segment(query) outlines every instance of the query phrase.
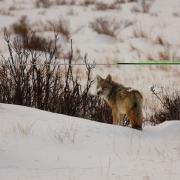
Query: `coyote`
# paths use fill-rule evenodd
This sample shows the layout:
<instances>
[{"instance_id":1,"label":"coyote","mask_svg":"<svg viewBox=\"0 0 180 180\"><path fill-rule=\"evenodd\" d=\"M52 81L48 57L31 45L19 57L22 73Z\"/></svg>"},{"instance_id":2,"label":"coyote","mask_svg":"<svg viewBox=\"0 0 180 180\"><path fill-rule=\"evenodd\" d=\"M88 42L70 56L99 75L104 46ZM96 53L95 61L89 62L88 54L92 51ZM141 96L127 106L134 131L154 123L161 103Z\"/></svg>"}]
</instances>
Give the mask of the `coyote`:
<instances>
[{"instance_id":1,"label":"coyote","mask_svg":"<svg viewBox=\"0 0 180 180\"><path fill-rule=\"evenodd\" d=\"M123 124L123 118L125 114L126 114L130 121L131 127L140 130L142 130L143 115L142 112L143 98L141 94L138 90L133 89L129 87L124 87L123 85L113 81L111 76L110 74L104 79L98 75L96 76L97 78L97 94L104 97L104 98L110 106L112 110L113 122L113 124L122 126Z\"/></svg>"}]
</instances>

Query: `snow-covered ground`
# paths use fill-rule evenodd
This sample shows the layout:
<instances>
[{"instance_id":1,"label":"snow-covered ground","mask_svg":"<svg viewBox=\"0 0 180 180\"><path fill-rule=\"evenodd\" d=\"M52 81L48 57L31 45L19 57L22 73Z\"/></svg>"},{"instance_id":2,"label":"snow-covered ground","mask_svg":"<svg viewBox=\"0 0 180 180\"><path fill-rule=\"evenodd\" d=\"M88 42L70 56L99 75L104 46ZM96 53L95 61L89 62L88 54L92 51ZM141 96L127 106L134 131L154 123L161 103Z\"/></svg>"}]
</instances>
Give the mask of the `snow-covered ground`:
<instances>
[{"instance_id":1,"label":"snow-covered ground","mask_svg":"<svg viewBox=\"0 0 180 180\"><path fill-rule=\"evenodd\" d=\"M140 131L129 128L112 125L104 124L83 119L56 114L31 108L14 105L0 104L0 160L0 179L5 180L51 180L90 180L95 179L99 180L103 179L112 180L138 180L136 179L148 180L152 179L177 180L180 178L180 121L174 121L166 122L154 127L146 126L143 131Z\"/></svg>"},{"instance_id":2,"label":"snow-covered ground","mask_svg":"<svg viewBox=\"0 0 180 180\"><path fill-rule=\"evenodd\" d=\"M143 131L139 131L128 128L94 122L88 120L50 113L30 108L13 105L0 104L0 179L5 180L42 180L59 180L99 180L103 179L114 180L142 180L160 179L169 180L180 180L180 121L175 121L166 122L154 127L146 126ZM150 93L150 87L155 84L159 86L167 87L171 86L179 88L180 65L157 65L152 66L138 65L134 66L130 65L111 65L116 62L126 62L179 60L180 54L180 0L155 0L152 4L149 13L136 12L132 12L132 7L138 7L136 2L120 4L121 8L101 11L96 9L96 4L86 6L81 4L86 0L77 0L74 5L67 4L72 0L64 1L66 5L53 5L48 8L37 8L35 4L39 0L0 0L0 53L6 56L8 53L7 46L3 37L3 28L6 27L12 31L11 25L16 22L25 14L33 28L38 29L38 33L45 37L52 37L55 32L44 30L41 23L46 24L48 20L55 22L62 18L69 21L70 38L69 41L61 34L58 42L65 53L70 50L70 40L73 40L74 57L81 62L81 57L87 52L89 62L96 61L97 64L107 64L105 65L98 65L93 72L93 78L97 73L103 77L110 73L114 80L118 81L126 86L130 86L139 90L144 95L144 106L143 110L150 112L151 108L156 107L160 101ZM131 24L119 32L116 37L100 34L94 32L89 23L100 17L111 19L115 18L116 22L123 23L128 20ZM79 66L82 79L86 74L85 70L83 66ZM113 3L115 0L96 0L95 2ZM61 2L61 0L53 1L54 2ZM94 93L94 86L91 91Z\"/></svg>"}]
</instances>

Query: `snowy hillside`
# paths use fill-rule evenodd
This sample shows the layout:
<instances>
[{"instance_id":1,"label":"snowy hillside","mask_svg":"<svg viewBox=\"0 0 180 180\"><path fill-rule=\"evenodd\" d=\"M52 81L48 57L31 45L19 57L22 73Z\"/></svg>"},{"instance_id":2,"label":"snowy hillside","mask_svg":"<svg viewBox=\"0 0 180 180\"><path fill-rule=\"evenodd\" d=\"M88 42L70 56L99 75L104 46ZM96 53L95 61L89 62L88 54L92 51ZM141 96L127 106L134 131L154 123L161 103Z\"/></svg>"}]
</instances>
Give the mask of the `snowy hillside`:
<instances>
[{"instance_id":1,"label":"snowy hillside","mask_svg":"<svg viewBox=\"0 0 180 180\"><path fill-rule=\"evenodd\" d=\"M140 1L130 0L35 0L0 0L0 53L5 59L9 57L8 47L4 39L4 26L11 34L11 40L18 35L13 28L13 22L17 25L22 17L26 17L29 27L36 32L38 36L50 39L54 38L54 28L61 21L67 31L58 34L58 49L59 53L58 62L64 62L70 50L70 40L73 40L73 62L82 63L82 58L87 52L88 62L94 61L98 64L91 74L93 78L98 74L105 78L110 73L114 80L126 86L138 89L144 97L143 113L153 113L162 103L150 92L150 87L155 84L159 87L173 87L172 89L179 89L180 65L115 65L116 62L169 61L180 61L180 0L146 0L150 5L144 6ZM122 127L94 122L89 120L83 119L47 112L23 106L0 104L0 180L98 180L154 180L158 179L169 180L180 180L180 121L169 121L156 126L145 126L142 132L126 127ZM113 34L109 35L102 31L97 33L92 23L97 23L97 19L107 20L109 29L114 28ZM84 66L76 66L83 85L86 74ZM95 94L94 84L90 93Z\"/></svg>"},{"instance_id":2,"label":"snowy hillside","mask_svg":"<svg viewBox=\"0 0 180 180\"><path fill-rule=\"evenodd\" d=\"M0 164L0 179L6 180L10 179L15 180L48 180L52 179L57 180L79 180L106 179L117 180L122 179L126 180L139 179L147 180L152 179L162 179L167 180L171 179L178 180L180 176L179 168L180 166L180 122L176 121L166 122L155 127L145 127L142 132L133 129L111 125L103 124L83 119L61 115L25 107L14 105L0 104L0 118L1 122L0 131L0 155L1 159Z\"/></svg>"}]
</instances>

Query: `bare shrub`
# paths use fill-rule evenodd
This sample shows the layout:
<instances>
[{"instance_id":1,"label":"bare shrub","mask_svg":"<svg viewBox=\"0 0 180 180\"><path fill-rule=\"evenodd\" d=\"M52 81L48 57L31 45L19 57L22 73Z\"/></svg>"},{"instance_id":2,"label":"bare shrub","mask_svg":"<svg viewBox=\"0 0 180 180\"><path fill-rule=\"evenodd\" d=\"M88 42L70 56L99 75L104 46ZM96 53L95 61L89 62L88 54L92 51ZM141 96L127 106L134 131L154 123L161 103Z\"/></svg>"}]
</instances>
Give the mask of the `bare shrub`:
<instances>
[{"instance_id":1,"label":"bare shrub","mask_svg":"<svg viewBox=\"0 0 180 180\"><path fill-rule=\"evenodd\" d=\"M116 38L117 38L118 35L121 30L133 24L133 22L126 20L117 21L115 18L101 17L100 18L96 18L94 22L90 22L90 28L91 28L99 34L104 34L112 36Z\"/></svg>"},{"instance_id":2,"label":"bare shrub","mask_svg":"<svg viewBox=\"0 0 180 180\"><path fill-rule=\"evenodd\" d=\"M137 12L140 13L138 12L145 13L149 13L150 11L151 5L152 7L153 0L139 0L136 5L134 5L131 9L132 12Z\"/></svg>"},{"instance_id":3,"label":"bare shrub","mask_svg":"<svg viewBox=\"0 0 180 180\"><path fill-rule=\"evenodd\" d=\"M46 49L43 51L39 51L22 46L22 41L17 38L11 43L10 37L5 30L4 37L7 43L9 51L9 58L1 57L0 76L0 99L2 103L14 104L32 107L52 112L64 114L72 116L79 117L101 122L112 123L111 109L105 102L96 95L92 95L89 91L94 81L91 76L92 71L95 67L95 63L89 64L86 54L82 59L82 61L86 68L86 83L83 89L81 83L81 77L74 71L73 56L72 41L71 44L71 50L69 55L69 59L65 62L66 66L58 64L56 57L57 47L57 34L55 34L55 39L48 42L41 45ZM23 37L26 45L34 35L34 33L30 33L30 35Z\"/></svg>"},{"instance_id":4,"label":"bare shrub","mask_svg":"<svg viewBox=\"0 0 180 180\"><path fill-rule=\"evenodd\" d=\"M51 0L36 0L35 2L35 6L38 8L50 8L48 7L52 6L52 4L53 4Z\"/></svg>"},{"instance_id":5,"label":"bare shrub","mask_svg":"<svg viewBox=\"0 0 180 180\"><path fill-rule=\"evenodd\" d=\"M156 109L153 115L148 115L146 121L145 119L145 123L151 123L151 125L156 125L161 123L165 121L178 120L180 119L180 95L179 91L176 90L172 88L166 89L162 87L152 86L151 89L152 94L156 96L160 102L161 102L162 106L160 109ZM156 92L158 91L154 88L158 88L159 90L159 92Z\"/></svg>"}]
</instances>

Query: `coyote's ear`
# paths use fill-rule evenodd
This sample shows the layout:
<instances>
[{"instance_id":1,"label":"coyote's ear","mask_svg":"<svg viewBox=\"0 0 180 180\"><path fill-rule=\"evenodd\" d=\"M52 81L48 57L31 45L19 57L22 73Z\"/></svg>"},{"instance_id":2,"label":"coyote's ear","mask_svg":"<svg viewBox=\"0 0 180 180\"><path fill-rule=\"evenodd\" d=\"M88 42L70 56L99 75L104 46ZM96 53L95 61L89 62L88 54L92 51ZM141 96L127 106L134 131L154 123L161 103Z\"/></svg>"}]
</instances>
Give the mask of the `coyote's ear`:
<instances>
[{"instance_id":1,"label":"coyote's ear","mask_svg":"<svg viewBox=\"0 0 180 180\"><path fill-rule=\"evenodd\" d=\"M96 75L97 81L99 81L103 79L98 75Z\"/></svg>"},{"instance_id":2,"label":"coyote's ear","mask_svg":"<svg viewBox=\"0 0 180 180\"><path fill-rule=\"evenodd\" d=\"M106 80L108 83L112 81L112 78L110 74L106 77Z\"/></svg>"}]
</instances>

